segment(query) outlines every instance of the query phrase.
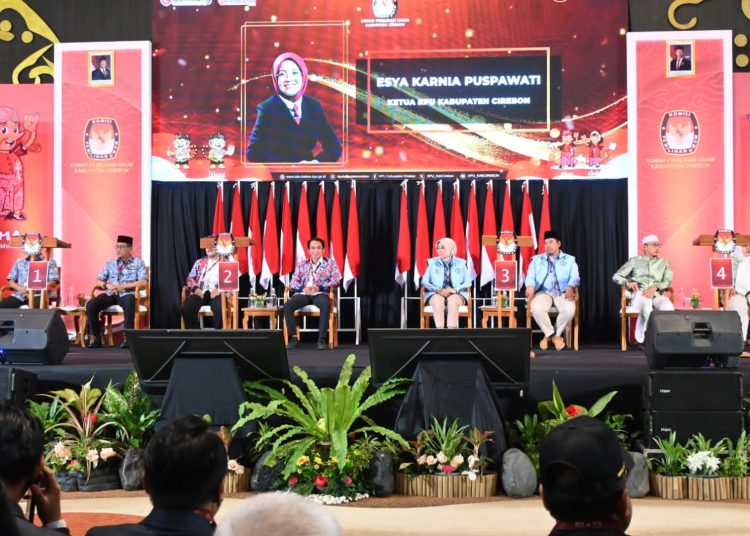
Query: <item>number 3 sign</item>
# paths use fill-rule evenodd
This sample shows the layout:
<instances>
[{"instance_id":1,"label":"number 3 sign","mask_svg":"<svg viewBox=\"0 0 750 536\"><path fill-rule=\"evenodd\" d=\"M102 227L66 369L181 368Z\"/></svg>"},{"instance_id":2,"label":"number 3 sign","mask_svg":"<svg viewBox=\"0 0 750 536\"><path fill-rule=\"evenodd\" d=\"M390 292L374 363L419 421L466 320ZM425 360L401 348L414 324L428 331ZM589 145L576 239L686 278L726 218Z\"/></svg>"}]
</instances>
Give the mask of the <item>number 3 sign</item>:
<instances>
[{"instance_id":1,"label":"number 3 sign","mask_svg":"<svg viewBox=\"0 0 750 536\"><path fill-rule=\"evenodd\" d=\"M239 263L235 261L233 262L219 262L219 290L226 291L235 291L239 290Z\"/></svg>"},{"instance_id":2,"label":"number 3 sign","mask_svg":"<svg viewBox=\"0 0 750 536\"><path fill-rule=\"evenodd\" d=\"M711 288L720 289L732 288L733 284L733 264L731 258L710 258L711 282Z\"/></svg>"},{"instance_id":3,"label":"number 3 sign","mask_svg":"<svg viewBox=\"0 0 750 536\"><path fill-rule=\"evenodd\" d=\"M29 271L27 285L28 290L44 290L47 288L48 280L48 261L33 261L29 263Z\"/></svg>"},{"instance_id":4,"label":"number 3 sign","mask_svg":"<svg viewBox=\"0 0 750 536\"><path fill-rule=\"evenodd\" d=\"M495 270L496 274L495 285L496 290L517 290L517 262L512 260L510 261L495 261Z\"/></svg>"}]
</instances>

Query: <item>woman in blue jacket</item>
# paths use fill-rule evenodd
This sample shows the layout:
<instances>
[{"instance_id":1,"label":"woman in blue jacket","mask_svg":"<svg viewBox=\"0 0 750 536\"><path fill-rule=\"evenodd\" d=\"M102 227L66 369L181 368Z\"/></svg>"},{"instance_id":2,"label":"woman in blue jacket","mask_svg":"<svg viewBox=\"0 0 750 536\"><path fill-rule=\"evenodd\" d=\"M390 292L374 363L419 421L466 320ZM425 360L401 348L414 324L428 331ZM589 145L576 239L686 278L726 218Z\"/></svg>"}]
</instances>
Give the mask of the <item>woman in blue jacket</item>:
<instances>
[{"instance_id":1,"label":"woman in blue jacket","mask_svg":"<svg viewBox=\"0 0 750 536\"><path fill-rule=\"evenodd\" d=\"M435 246L438 256L428 260L426 272L422 279L425 303L433 307L433 316L436 327L441 328L446 327L446 311L447 313L447 328L454 328L458 327L458 315L460 306L467 304L468 290L471 284L466 261L454 256L457 248L455 242L449 238L442 238L437 241Z\"/></svg>"}]
</instances>

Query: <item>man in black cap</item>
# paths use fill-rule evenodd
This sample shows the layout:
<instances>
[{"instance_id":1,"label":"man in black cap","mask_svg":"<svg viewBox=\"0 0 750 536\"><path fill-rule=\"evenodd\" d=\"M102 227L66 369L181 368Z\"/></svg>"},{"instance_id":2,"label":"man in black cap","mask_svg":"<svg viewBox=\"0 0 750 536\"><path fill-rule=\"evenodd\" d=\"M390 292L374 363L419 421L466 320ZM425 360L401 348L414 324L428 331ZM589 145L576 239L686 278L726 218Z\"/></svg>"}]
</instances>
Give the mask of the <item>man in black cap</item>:
<instances>
[{"instance_id":1,"label":"man in black cap","mask_svg":"<svg viewBox=\"0 0 750 536\"><path fill-rule=\"evenodd\" d=\"M119 305L123 310L125 328L130 329L134 328L135 310L135 298L134 291L139 284L147 281L147 273L145 264L143 260L132 256L133 237L120 235L115 246L117 257L113 259L108 260L97 277L96 286L104 291L86 304L86 311L90 337L89 348L101 348L100 333L101 328L99 317L100 312L114 305ZM123 341L121 348L127 348L127 341Z\"/></svg>"},{"instance_id":2,"label":"man in black cap","mask_svg":"<svg viewBox=\"0 0 750 536\"><path fill-rule=\"evenodd\" d=\"M632 515L632 507L628 489L626 485L627 472L632 466L632 459L622 448L615 433L600 420L584 415L569 420L552 430L542 444L540 451L540 493L545 507L557 522L549 536L622 536L629 525Z\"/></svg>"},{"instance_id":3,"label":"man in black cap","mask_svg":"<svg viewBox=\"0 0 750 536\"><path fill-rule=\"evenodd\" d=\"M531 308L532 316L544 333L539 347L546 351L550 340L559 352L565 345L561 335L568 323L575 315L576 308L575 299L575 289L581 284L576 259L560 250L561 242L559 235L554 231L550 230L544 233L544 243L545 253L532 257L525 279L527 306ZM554 306L558 312L555 328L553 327L548 312Z\"/></svg>"}]
</instances>

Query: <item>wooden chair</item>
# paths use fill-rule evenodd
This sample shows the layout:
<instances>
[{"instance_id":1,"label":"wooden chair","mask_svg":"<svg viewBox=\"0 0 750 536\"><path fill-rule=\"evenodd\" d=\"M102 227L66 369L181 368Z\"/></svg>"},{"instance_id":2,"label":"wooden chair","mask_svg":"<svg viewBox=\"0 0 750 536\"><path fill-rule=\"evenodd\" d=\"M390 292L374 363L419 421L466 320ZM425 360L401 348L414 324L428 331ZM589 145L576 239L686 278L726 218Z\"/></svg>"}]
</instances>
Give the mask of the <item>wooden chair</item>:
<instances>
[{"instance_id":1,"label":"wooden chair","mask_svg":"<svg viewBox=\"0 0 750 536\"><path fill-rule=\"evenodd\" d=\"M496 291L495 297L497 305L483 306L479 308L482 313L482 327L487 329L490 318L498 318L498 327L502 327L503 318L508 318L508 327L513 328L517 326L516 316L517 308L515 305L515 291L508 291L508 304L506 308L501 306L501 291Z\"/></svg>"},{"instance_id":2,"label":"wooden chair","mask_svg":"<svg viewBox=\"0 0 750 536\"><path fill-rule=\"evenodd\" d=\"M630 303L631 301L630 292L624 285L621 288L620 310L621 332L620 336L621 350L623 352L627 350L629 335L629 321L638 319L640 313L632 308ZM671 287L669 287L664 291L663 295L667 297L674 303L674 293Z\"/></svg>"},{"instance_id":3,"label":"wooden chair","mask_svg":"<svg viewBox=\"0 0 750 536\"><path fill-rule=\"evenodd\" d=\"M223 314L222 321L223 329L237 329L238 325L238 292L224 292L222 296L222 308ZM198 316L201 322L202 327L202 318L213 318L213 313L209 305L202 305L198 312ZM190 294L190 290L188 286L183 286L181 292L181 305L183 305ZM181 318L181 328L185 329L184 319Z\"/></svg>"},{"instance_id":4,"label":"wooden chair","mask_svg":"<svg viewBox=\"0 0 750 536\"><path fill-rule=\"evenodd\" d=\"M328 337L328 343L330 350L338 345L338 310L336 306L337 302L338 287L331 287L328 294L330 304L329 308ZM309 304L295 311L294 314L295 319L306 317L320 317L320 309L312 304ZM288 343L289 337L287 330L286 322L282 318L284 336L285 342ZM290 298L289 294L291 289L285 287L284 297L285 304ZM296 334L297 340L300 340L300 327L299 322L296 322Z\"/></svg>"},{"instance_id":5,"label":"wooden chair","mask_svg":"<svg viewBox=\"0 0 750 536\"><path fill-rule=\"evenodd\" d=\"M575 352L579 350L579 337L580 315L580 300L579 289L575 288L575 307L576 305L575 315L567 325L565 329L565 341L568 349L573 348ZM528 301L526 309L526 327L529 328L532 326L532 320L533 316L531 310L531 303ZM554 305L553 305L549 312L550 320L554 320L557 316L558 312Z\"/></svg>"},{"instance_id":6,"label":"wooden chair","mask_svg":"<svg viewBox=\"0 0 750 536\"><path fill-rule=\"evenodd\" d=\"M144 328L149 330L150 324L150 267L147 267L147 280L144 282L139 282L134 290L135 302L135 310L134 329L141 329L141 318L144 319ZM101 311L100 315L105 319L105 327L107 334L107 341L109 345L114 345L113 326L113 317L123 315L124 311L119 305L113 305ZM102 288L96 285L92 288L89 299L93 299ZM105 330L101 330L101 335L103 343Z\"/></svg>"},{"instance_id":7,"label":"wooden chair","mask_svg":"<svg viewBox=\"0 0 750 536\"><path fill-rule=\"evenodd\" d=\"M28 294L28 304L20 307L22 309L44 309L56 306L51 305L51 301L55 299L55 303L59 303L60 285L57 289L52 291L46 290L34 291ZM0 287L0 300L4 299L10 295L16 292L13 288L8 285ZM54 298L51 296L54 292Z\"/></svg>"},{"instance_id":8,"label":"wooden chair","mask_svg":"<svg viewBox=\"0 0 750 536\"><path fill-rule=\"evenodd\" d=\"M420 288L420 328L425 329L430 327L430 319L434 317L432 306L425 304L424 295L424 289ZM473 305L472 301L471 286L468 289L467 304L459 306L459 318L467 318L467 327L469 328L473 327Z\"/></svg>"}]
</instances>

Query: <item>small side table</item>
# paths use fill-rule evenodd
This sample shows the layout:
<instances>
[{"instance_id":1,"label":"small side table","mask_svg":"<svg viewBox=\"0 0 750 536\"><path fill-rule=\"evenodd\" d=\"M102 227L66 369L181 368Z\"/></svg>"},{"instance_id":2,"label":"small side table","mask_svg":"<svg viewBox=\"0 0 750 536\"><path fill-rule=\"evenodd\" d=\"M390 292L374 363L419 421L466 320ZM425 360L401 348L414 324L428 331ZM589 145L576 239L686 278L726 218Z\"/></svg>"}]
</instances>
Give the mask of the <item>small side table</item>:
<instances>
[{"instance_id":1,"label":"small side table","mask_svg":"<svg viewBox=\"0 0 750 536\"><path fill-rule=\"evenodd\" d=\"M243 316L243 322L242 320L243 329L248 329L249 320L252 319L265 317L269 319L271 329L276 329L277 322L277 318L283 309L283 307L246 307L241 309Z\"/></svg>"},{"instance_id":2,"label":"small side table","mask_svg":"<svg viewBox=\"0 0 750 536\"><path fill-rule=\"evenodd\" d=\"M503 318L508 318L508 327L513 328L517 326L516 317L517 308L515 306L511 307L483 306L479 308L482 313L482 327L487 329L489 319L494 317L498 319L498 327L502 327Z\"/></svg>"},{"instance_id":3,"label":"small side table","mask_svg":"<svg viewBox=\"0 0 750 536\"><path fill-rule=\"evenodd\" d=\"M75 307L73 308L65 307L55 309L63 316L72 316L76 333L74 342L82 347L85 347L85 337L87 320L85 307Z\"/></svg>"}]
</instances>

